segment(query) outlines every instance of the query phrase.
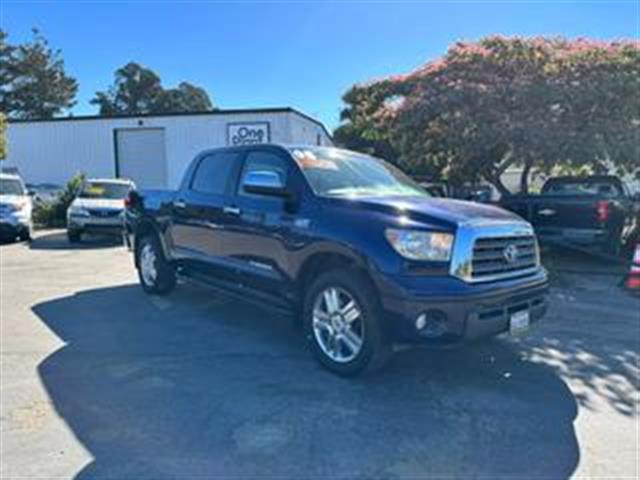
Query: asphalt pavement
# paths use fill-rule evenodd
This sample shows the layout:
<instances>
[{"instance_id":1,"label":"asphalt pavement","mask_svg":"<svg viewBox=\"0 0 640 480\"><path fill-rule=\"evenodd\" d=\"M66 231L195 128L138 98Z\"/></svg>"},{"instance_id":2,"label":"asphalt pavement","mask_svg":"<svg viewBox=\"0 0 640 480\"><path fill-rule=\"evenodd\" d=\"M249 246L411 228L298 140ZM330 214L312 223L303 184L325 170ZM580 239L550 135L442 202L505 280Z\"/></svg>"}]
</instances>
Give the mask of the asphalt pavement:
<instances>
[{"instance_id":1,"label":"asphalt pavement","mask_svg":"<svg viewBox=\"0 0 640 480\"><path fill-rule=\"evenodd\" d=\"M552 307L550 313L523 339L502 338L456 350L408 350L397 353L389 367L376 375L346 381L320 369L307 352L300 332L291 328L289 320L190 285L180 285L169 297L148 297L139 287L129 252L108 240L92 239L79 246L69 246L63 232L41 232L32 244L0 245L1 395L0 478L116 478L131 479L198 478L523 478L638 478L640 301L619 289L621 271L578 253L545 254L545 260L553 269Z\"/></svg>"}]
</instances>

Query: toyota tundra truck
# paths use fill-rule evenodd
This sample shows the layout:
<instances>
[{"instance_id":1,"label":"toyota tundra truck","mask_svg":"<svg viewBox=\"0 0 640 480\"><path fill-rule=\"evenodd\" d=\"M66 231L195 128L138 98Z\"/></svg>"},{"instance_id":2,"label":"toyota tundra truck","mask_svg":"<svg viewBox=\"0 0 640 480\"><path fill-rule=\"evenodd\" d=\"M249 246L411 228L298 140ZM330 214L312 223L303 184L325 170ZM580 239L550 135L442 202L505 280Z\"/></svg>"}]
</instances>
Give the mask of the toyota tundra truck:
<instances>
[{"instance_id":1,"label":"toyota tundra truck","mask_svg":"<svg viewBox=\"0 0 640 480\"><path fill-rule=\"evenodd\" d=\"M224 293L289 315L303 327L311 351L324 367L344 377L381 367L396 344L453 345L506 333L521 334L547 310L547 273L541 265L537 241L531 225L516 215L500 208L463 201L433 198L396 167L377 158L337 148L306 146L257 145L216 149L201 152L190 164L177 191L155 190L132 191L127 201L126 220L127 237L142 288L150 294L165 294L174 288L178 278L194 281Z\"/></svg>"}]
</instances>

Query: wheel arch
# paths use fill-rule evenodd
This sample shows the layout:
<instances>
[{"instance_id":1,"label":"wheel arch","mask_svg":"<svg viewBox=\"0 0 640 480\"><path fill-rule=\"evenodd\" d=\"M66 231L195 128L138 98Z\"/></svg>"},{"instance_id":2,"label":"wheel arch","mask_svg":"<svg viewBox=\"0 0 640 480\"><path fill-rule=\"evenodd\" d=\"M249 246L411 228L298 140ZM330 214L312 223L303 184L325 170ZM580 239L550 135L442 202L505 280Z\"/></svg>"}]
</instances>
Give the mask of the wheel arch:
<instances>
[{"instance_id":1,"label":"wheel arch","mask_svg":"<svg viewBox=\"0 0 640 480\"><path fill-rule=\"evenodd\" d=\"M140 240L145 237L154 234L159 241L163 251L165 258L169 258L169 253L164 236L155 222L149 218L142 218L137 224L135 229L133 250L135 253L134 258L136 269L138 266L138 257L137 253Z\"/></svg>"},{"instance_id":2,"label":"wheel arch","mask_svg":"<svg viewBox=\"0 0 640 480\"><path fill-rule=\"evenodd\" d=\"M374 291L378 290L375 283L369 272L369 266L366 260L352 252L331 250L333 251L319 251L312 254L301 264L296 277L296 284L298 292L299 304L299 311L301 311L304 303L306 293L315 278L324 273L334 270L343 269L347 269L355 271L363 277ZM301 320L301 315L296 315L296 323Z\"/></svg>"}]
</instances>

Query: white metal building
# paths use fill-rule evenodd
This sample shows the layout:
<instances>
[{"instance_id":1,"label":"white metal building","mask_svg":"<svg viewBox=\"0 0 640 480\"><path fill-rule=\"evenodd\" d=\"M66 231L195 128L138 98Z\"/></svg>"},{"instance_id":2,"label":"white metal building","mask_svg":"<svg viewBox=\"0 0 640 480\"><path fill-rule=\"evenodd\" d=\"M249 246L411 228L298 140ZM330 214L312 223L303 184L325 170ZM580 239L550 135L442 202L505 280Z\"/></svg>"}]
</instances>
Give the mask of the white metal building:
<instances>
[{"instance_id":1,"label":"white metal building","mask_svg":"<svg viewBox=\"0 0 640 480\"><path fill-rule=\"evenodd\" d=\"M29 121L16 120L10 121L7 129L8 151L3 167L17 168L26 182L64 184L72 175L81 172L91 177L120 177L133 179L140 188L177 188L184 171L194 156L202 150L222 146L255 143L292 143L322 145L331 145L331 137L322 123L292 108L270 108L268 109L218 110L202 113L105 117L91 116Z\"/></svg>"}]
</instances>

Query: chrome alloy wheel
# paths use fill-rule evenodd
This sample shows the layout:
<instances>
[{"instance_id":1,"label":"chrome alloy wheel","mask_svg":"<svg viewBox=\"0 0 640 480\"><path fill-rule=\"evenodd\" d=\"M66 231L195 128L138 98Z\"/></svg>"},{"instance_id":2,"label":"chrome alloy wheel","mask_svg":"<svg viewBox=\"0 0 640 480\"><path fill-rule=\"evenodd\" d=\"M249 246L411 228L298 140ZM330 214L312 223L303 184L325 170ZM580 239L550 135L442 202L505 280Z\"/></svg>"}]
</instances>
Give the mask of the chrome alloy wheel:
<instances>
[{"instance_id":1,"label":"chrome alloy wheel","mask_svg":"<svg viewBox=\"0 0 640 480\"><path fill-rule=\"evenodd\" d=\"M156 266L156 254L151 244L147 243L142 248L139 261L141 274L144 281L148 286L154 285L158 274Z\"/></svg>"},{"instance_id":2,"label":"chrome alloy wheel","mask_svg":"<svg viewBox=\"0 0 640 480\"><path fill-rule=\"evenodd\" d=\"M328 287L317 295L313 308L313 332L317 343L325 354L334 362L345 363L352 361L361 351L364 341L364 321L360 307L352 295L340 287Z\"/></svg>"}]
</instances>

